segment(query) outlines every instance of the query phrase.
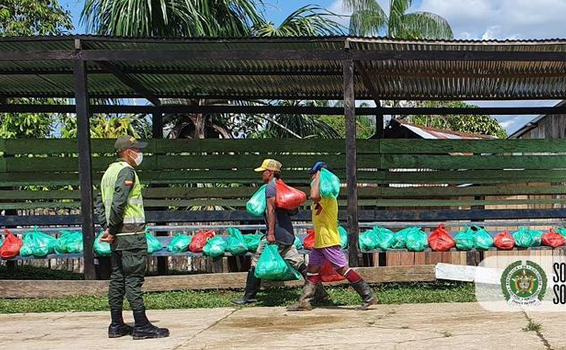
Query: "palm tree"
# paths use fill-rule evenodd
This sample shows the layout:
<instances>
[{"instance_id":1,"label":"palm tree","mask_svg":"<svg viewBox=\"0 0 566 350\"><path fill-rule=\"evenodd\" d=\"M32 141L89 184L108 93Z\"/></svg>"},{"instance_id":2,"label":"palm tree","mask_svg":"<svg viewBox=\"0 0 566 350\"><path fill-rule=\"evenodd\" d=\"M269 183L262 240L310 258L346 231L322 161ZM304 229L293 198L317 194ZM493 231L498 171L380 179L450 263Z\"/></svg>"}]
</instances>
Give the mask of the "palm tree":
<instances>
[{"instance_id":1,"label":"palm tree","mask_svg":"<svg viewBox=\"0 0 566 350\"><path fill-rule=\"evenodd\" d=\"M350 20L350 34L354 35L367 36L384 35L390 38L409 39L453 39L453 32L446 19L434 13L422 11L408 12L415 0L390 0L390 10L388 16L376 0L344 0L344 8L352 13Z\"/></svg>"},{"instance_id":2,"label":"palm tree","mask_svg":"<svg viewBox=\"0 0 566 350\"><path fill-rule=\"evenodd\" d=\"M262 16L263 0L152 0L148 1L132 0L87 0L81 18L87 22L89 31L105 35L185 37L214 36L230 37L253 36L267 37L290 36L315 36L343 34L345 28L334 20L336 15L318 6L312 5L303 6L292 13L277 27ZM212 115L186 114L165 116L165 120L171 129L167 137L172 138L229 138L239 126L233 124L234 118L227 115L218 114ZM312 117L300 115L291 117L279 116L240 116L239 124L252 124L248 121L253 119L253 124L261 124L271 133L277 135L296 136L300 135L307 136L314 135L322 137L336 134L331 127ZM169 102L194 105L265 104L265 101L192 100L169 100ZM282 102L276 101L272 104L278 104ZM244 134L254 133L253 130ZM242 121L247 118L248 122Z\"/></svg>"},{"instance_id":3,"label":"palm tree","mask_svg":"<svg viewBox=\"0 0 566 350\"><path fill-rule=\"evenodd\" d=\"M128 36L141 37L148 36L171 37L235 37L251 35L251 27L265 22L257 6L263 6L263 0L86 0L81 19L87 24L88 31L103 35Z\"/></svg>"}]
</instances>

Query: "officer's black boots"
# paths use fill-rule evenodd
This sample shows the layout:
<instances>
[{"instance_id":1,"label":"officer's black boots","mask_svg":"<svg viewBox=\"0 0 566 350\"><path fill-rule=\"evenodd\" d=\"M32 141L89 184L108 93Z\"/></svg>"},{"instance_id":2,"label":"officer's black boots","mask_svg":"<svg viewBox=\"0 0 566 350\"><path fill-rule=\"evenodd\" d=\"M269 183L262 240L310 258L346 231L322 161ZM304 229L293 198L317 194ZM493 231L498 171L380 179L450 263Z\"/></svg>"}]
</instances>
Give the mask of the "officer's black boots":
<instances>
[{"instance_id":1,"label":"officer's black boots","mask_svg":"<svg viewBox=\"0 0 566 350\"><path fill-rule=\"evenodd\" d=\"M145 309L141 309L143 310L133 312L135 322L132 334L134 340L138 340L156 338L163 338L169 336L169 330L165 328L159 328L151 324L147 317L145 313Z\"/></svg>"},{"instance_id":2,"label":"officer's black boots","mask_svg":"<svg viewBox=\"0 0 566 350\"><path fill-rule=\"evenodd\" d=\"M111 310L111 323L108 329L108 338L116 338L132 334L132 327L124 323L122 315L122 310Z\"/></svg>"},{"instance_id":3,"label":"officer's black boots","mask_svg":"<svg viewBox=\"0 0 566 350\"><path fill-rule=\"evenodd\" d=\"M233 300L232 303L239 305L243 305L257 302L256 295L260 288L261 284L261 279L256 278L254 272L255 274L255 268L251 268L248 272L247 277L244 295L244 297Z\"/></svg>"}]
</instances>

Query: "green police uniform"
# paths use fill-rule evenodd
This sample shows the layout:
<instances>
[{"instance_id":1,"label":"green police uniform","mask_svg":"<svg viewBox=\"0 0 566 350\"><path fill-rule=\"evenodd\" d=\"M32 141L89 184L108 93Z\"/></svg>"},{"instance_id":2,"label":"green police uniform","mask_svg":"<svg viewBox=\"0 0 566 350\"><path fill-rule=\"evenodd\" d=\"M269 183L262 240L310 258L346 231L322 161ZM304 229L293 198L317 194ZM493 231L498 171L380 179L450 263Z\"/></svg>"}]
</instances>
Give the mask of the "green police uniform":
<instances>
[{"instance_id":1,"label":"green police uniform","mask_svg":"<svg viewBox=\"0 0 566 350\"><path fill-rule=\"evenodd\" d=\"M98 202L98 214L101 225L108 230L110 234L116 236L112 246L112 272L108 295L111 309L116 310L122 310L124 294L128 300L133 311L144 310L142 288L146 268L147 256L147 244L145 234L145 219L142 194L142 187L135 171L130 165L119 158L115 163L111 164L101 180L101 195Z\"/></svg>"},{"instance_id":2,"label":"green police uniform","mask_svg":"<svg viewBox=\"0 0 566 350\"><path fill-rule=\"evenodd\" d=\"M142 291L147 260L147 243L145 233L145 218L142 194L142 186L133 167L121 158L111 164L103 176L101 183L101 193L97 200L97 211L100 224L114 237L112 245L112 272L108 295L112 320L108 330L108 338L116 338L132 334L133 340L168 337L170 331L166 328L159 328L151 324L146 315ZM126 135L116 140L114 147L118 153L127 150L135 150L135 156L132 161L139 166L144 157L140 150L146 147L147 143L138 141L133 137ZM125 324L122 315L122 308L124 296L128 299L134 318L134 327Z\"/></svg>"}]
</instances>

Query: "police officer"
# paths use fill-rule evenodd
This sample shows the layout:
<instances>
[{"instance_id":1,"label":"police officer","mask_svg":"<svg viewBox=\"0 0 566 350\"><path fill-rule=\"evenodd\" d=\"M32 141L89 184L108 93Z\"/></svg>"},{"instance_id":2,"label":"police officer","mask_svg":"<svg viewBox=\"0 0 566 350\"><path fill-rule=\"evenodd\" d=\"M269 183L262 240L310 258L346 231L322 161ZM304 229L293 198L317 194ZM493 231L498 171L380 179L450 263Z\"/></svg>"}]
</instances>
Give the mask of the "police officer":
<instances>
[{"instance_id":1,"label":"police officer","mask_svg":"<svg viewBox=\"0 0 566 350\"><path fill-rule=\"evenodd\" d=\"M148 145L144 142L139 142L133 137L127 135L117 139L114 146L119 158L109 166L103 176L101 184L101 194L97 202L98 219L105 231L100 240L110 243L112 248L112 272L109 286L108 297L111 310L111 323L108 329L108 337L115 338L130 335L135 339L159 338L169 336L169 329L154 327L146 317L142 291L147 259L147 244L145 234L145 218L142 194L142 186L134 169L140 165L144 154L140 151ZM122 309L124 296L128 299L135 321L133 328L123 322Z\"/></svg>"}]
</instances>

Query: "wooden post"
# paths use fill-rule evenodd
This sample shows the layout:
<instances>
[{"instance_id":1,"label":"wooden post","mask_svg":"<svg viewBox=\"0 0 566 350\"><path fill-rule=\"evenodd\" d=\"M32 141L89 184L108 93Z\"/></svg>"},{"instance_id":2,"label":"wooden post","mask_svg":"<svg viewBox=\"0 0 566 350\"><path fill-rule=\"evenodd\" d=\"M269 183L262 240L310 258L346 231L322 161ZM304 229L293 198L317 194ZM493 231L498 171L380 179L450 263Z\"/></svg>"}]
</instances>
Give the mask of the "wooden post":
<instances>
[{"instance_id":1,"label":"wooden post","mask_svg":"<svg viewBox=\"0 0 566 350\"><path fill-rule=\"evenodd\" d=\"M384 117L383 109L379 100L375 100L376 106L376 108L378 112L376 115L376 119L375 123L376 127L376 135L375 133L376 138L380 139L384 138Z\"/></svg>"},{"instance_id":2,"label":"wooden post","mask_svg":"<svg viewBox=\"0 0 566 350\"><path fill-rule=\"evenodd\" d=\"M376 98L374 101L376 104L376 110L377 110L375 122L376 128L375 134L373 138L380 140L384 138L384 115L380 100ZM374 261L374 266L383 266L390 265L386 262L388 262L387 255L388 253L384 251L381 251L373 256L377 258L377 261ZM377 184L377 187L387 187L387 184L383 185ZM378 207L377 210L386 210L382 207ZM379 200L379 198L376 199Z\"/></svg>"},{"instance_id":3,"label":"wooden post","mask_svg":"<svg viewBox=\"0 0 566 350\"><path fill-rule=\"evenodd\" d=\"M346 152L347 196L347 219L349 238L349 262L350 266L359 266L358 247L358 219L357 180L356 139L355 101L354 90L354 62L351 60L343 60L343 67L344 89L344 113L346 121Z\"/></svg>"},{"instance_id":4,"label":"wooden post","mask_svg":"<svg viewBox=\"0 0 566 350\"><path fill-rule=\"evenodd\" d=\"M152 137L155 139L162 139L163 137L163 114L159 112L156 112L152 113Z\"/></svg>"},{"instance_id":5,"label":"wooden post","mask_svg":"<svg viewBox=\"0 0 566 350\"><path fill-rule=\"evenodd\" d=\"M152 135L153 139L163 139L163 115L160 111L155 111L152 115ZM157 269L159 275L166 275L168 271L168 257L157 257ZM168 234L165 232L159 232L155 231L156 236L165 236ZM166 222L156 222L155 225L166 225ZM157 210L165 210L168 208L157 208Z\"/></svg>"},{"instance_id":6,"label":"wooden post","mask_svg":"<svg viewBox=\"0 0 566 350\"><path fill-rule=\"evenodd\" d=\"M94 213L93 206L92 167L89 118L90 120L89 99L87 84L87 79L86 62L82 60L78 59L74 61L74 74L77 126L78 136L78 152L81 205L82 228L84 253L84 271L85 279L89 280L97 278L96 277L93 247L94 239Z\"/></svg>"}]
</instances>

